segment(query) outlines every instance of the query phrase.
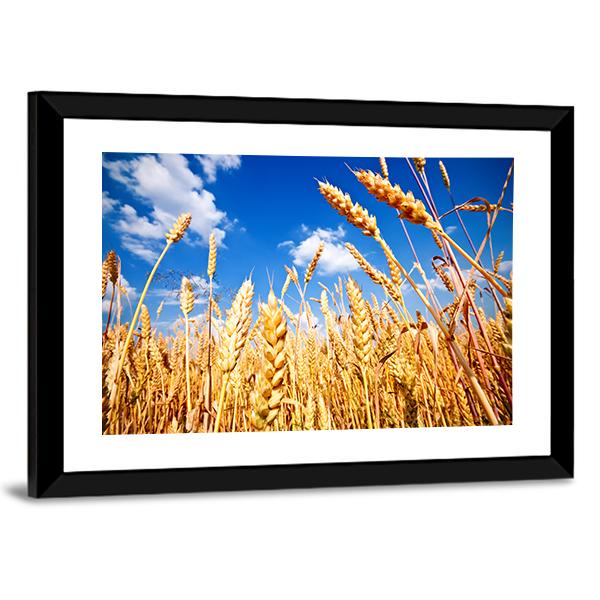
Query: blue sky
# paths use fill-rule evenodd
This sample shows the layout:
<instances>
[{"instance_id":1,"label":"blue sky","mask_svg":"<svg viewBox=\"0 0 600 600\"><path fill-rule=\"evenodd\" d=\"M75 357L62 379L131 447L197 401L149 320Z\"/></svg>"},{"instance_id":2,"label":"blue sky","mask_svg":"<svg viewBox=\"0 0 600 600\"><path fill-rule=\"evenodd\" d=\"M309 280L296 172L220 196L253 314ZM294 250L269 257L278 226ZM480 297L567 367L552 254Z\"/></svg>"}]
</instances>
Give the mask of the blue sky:
<instances>
[{"instance_id":1,"label":"blue sky","mask_svg":"<svg viewBox=\"0 0 600 600\"><path fill-rule=\"evenodd\" d=\"M318 297L321 291L316 282L321 281L332 289L337 277L351 274L369 295L373 291L381 298L382 294L359 269L342 244L348 241L355 245L376 267L386 271L385 260L376 243L358 232L333 210L319 193L315 179L327 180L348 193L376 217L383 235L407 270L413 266L414 258L395 211L371 197L346 167L379 170L378 157L316 157L153 154L145 153L104 153L102 165L103 255L113 248L121 258L123 274L132 304L138 298L148 273L164 244L164 234L179 213L192 212L192 224L184 239L169 250L146 300L152 316L162 299L165 303L159 327L166 330L179 318L177 294L182 274L191 277L197 288L199 313L203 295L210 232L214 230L219 241L216 280L221 309L228 308L231 298L245 277L252 273L257 298L266 299L270 277L278 294L285 277L284 265L295 265L301 275L321 240L325 242L325 252L306 296ZM455 201L460 204L478 195L496 203L511 162L510 158L442 158L449 172ZM427 229L407 223L407 227L417 253L443 306L450 299L431 267L431 256L440 254ZM502 271L507 275L512 265L512 213L501 211L493 232L494 252L505 251ZM439 174L438 157L427 158L426 172L432 193L440 215L453 207ZM387 158L391 181L423 198L405 158ZM477 247L486 231L485 214L462 212L463 219ZM455 215L443 219L444 228L467 250L469 246ZM415 293L407 288L406 301L409 310L422 309ZM511 180L503 205L510 208L513 201ZM293 290L287 303L293 311L297 308ZM130 319L129 308L125 302L123 319ZM490 265L491 259L486 249L483 264ZM491 311L491 302L486 302L486 308Z\"/></svg>"}]
</instances>

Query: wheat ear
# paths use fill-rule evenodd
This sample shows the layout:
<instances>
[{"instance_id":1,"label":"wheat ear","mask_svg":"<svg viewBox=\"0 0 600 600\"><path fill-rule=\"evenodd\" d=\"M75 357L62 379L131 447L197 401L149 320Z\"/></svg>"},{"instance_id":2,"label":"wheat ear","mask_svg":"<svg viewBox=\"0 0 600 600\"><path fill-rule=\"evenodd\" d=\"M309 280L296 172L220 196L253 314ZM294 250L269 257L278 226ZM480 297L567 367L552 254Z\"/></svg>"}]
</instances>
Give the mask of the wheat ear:
<instances>
[{"instance_id":1,"label":"wheat ear","mask_svg":"<svg viewBox=\"0 0 600 600\"><path fill-rule=\"evenodd\" d=\"M345 246L361 268L369 277L373 282L383 287L383 288L389 295L393 299L398 303L403 304L402 296L399 290L399 284L397 284L380 271L372 266L353 245L346 241ZM390 269L392 273L397 273L398 281L400 278L400 274L393 262L389 260L390 268L393 263L394 270Z\"/></svg>"},{"instance_id":2,"label":"wheat ear","mask_svg":"<svg viewBox=\"0 0 600 600\"><path fill-rule=\"evenodd\" d=\"M426 163L426 159L421 157L417 157L419 158L414 158L412 159L415 166L415 167L420 174L423 174Z\"/></svg>"},{"instance_id":3,"label":"wheat ear","mask_svg":"<svg viewBox=\"0 0 600 600\"><path fill-rule=\"evenodd\" d=\"M389 180L385 179L380 175L371 171L364 170L352 171L359 181L364 185L368 192L378 200L387 204L397 210L400 218L408 221L414 224L424 225L430 229L440 229L439 225L427 212L423 203L415 198L411 191L405 192L397 185L392 185Z\"/></svg>"},{"instance_id":4,"label":"wheat ear","mask_svg":"<svg viewBox=\"0 0 600 600\"><path fill-rule=\"evenodd\" d=\"M103 298L105 294L108 281L109 279L112 284L112 288L106 325L103 338L106 339L108 332L112 315L112 311L115 294L115 288L116 288L119 275L119 266L116 254L112 249L107 254L105 261L103 263L102 286L103 286L102 293ZM105 281L105 270L107 279Z\"/></svg>"},{"instance_id":5,"label":"wheat ear","mask_svg":"<svg viewBox=\"0 0 600 600\"><path fill-rule=\"evenodd\" d=\"M353 279L349 276L346 287L351 313L351 320L352 338L354 351L361 374L365 396L366 409L367 415L367 424L369 429L373 429L373 423L371 413L370 401L366 374L369 364L373 348L369 325L367 307L361 291L359 287Z\"/></svg>"},{"instance_id":6,"label":"wheat ear","mask_svg":"<svg viewBox=\"0 0 600 600\"><path fill-rule=\"evenodd\" d=\"M310 281L318 264L320 258L324 250L325 245L323 241L321 241L307 268L304 279L304 283L305 287Z\"/></svg>"},{"instance_id":7,"label":"wheat ear","mask_svg":"<svg viewBox=\"0 0 600 600\"><path fill-rule=\"evenodd\" d=\"M250 279L244 281L236 295L231 307L227 312L227 317L221 337L220 348L220 365L222 373L222 380L214 431L218 432L221 420L226 387L231 373L235 367L248 336L251 322L251 310L254 287Z\"/></svg>"},{"instance_id":8,"label":"wheat ear","mask_svg":"<svg viewBox=\"0 0 600 600\"><path fill-rule=\"evenodd\" d=\"M389 172L387 164L385 157L379 157L379 159L381 174L382 175L384 179L389 179Z\"/></svg>"},{"instance_id":9,"label":"wheat ear","mask_svg":"<svg viewBox=\"0 0 600 600\"><path fill-rule=\"evenodd\" d=\"M262 335L264 342L262 368L259 384L259 395L256 395L256 403L253 421L255 427L262 430L273 422L277 416L285 393L285 378L287 371L287 362L285 350L285 344L287 332L287 324L283 311L272 290L270 290L267 304L261 304L259 308L261 317Z\"/></svg>"},{"instance_id":10,"label":"wheat ear","mask_svg":"<svg viewBox=\"0 0 600 600\"><path fill-rule=\"evenodd\" d=\"M105 259L102 263L102 277L101 281L102 287L102 298L104 298L106 294L108 281L108 267L107 262Z\"/></svg>"},{"instance_id":11,"label":"wheat ear","mask_svg":"<svg viewBox=\"0 0 600 600\"><path fill-rule=\"evenodd\" d=\"M144 303L142 306L140 319L141 323L141 335L142 339L148 339L151 333L151 321L150 314L146 305Z\"/></svg>"},{"instance_id":12,"label":"wheat ear","mask_svg":"<svg viewBox=\"0 0 600 600\"><path fill-rule=\"evenodd\" d=\"M353 203L350 196L344 193L338 188L328 183L318 181L319 189L321 193L327 201L341 216L345 217L347 221L361 230L367 236L375 236L379 235L379 231L375 217L371 215L361 206L357 203Z\"/></svg>"},{"instance_id":13,"label":"wheat ear","mask_svg":"<svg viewBox=\"0 0 600 600\"><path fill-rule=\"evenodd\" d=\"M440 159L439 163L439 167L442 179L443 182L445 187L449 190L450 190L450 181L448 173L446 168L443 162Z\"/></svg>"}]
</instances>

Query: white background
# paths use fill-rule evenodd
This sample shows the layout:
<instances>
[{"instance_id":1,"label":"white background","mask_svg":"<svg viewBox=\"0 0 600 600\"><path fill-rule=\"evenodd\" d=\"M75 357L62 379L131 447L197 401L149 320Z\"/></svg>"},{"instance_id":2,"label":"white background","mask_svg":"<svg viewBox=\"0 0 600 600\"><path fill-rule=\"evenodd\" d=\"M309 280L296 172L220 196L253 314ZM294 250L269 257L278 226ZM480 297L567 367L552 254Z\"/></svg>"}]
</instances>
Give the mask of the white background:
<instances>
[{"instance_id":1,"label":"white background","mask_svg":"<svg viewBox=\"0 0 600 600\"><path fill-rule=\"evenodd\" d=\"M480 457L485 456L548 455L550 451L550 411L549 262L539 261L539 254L550 249L549 203L550 199L550 133L541 132L365 127L274 125L238 123L183 123L70 119L65 125L65 444L65 471L270 464ZM131 147L162 152L301 155L354 156L508 156L515 157L514 195L519 201L513 224L514 297L513 386L515 408L511 427L439 428L301 432L205 434L180 435L106 436L100 435L100 375L101 349L96 333L101 327L99 286L102 224L98 198L101 182L100 158L103 150L120 151ZM77 294L70 293L72 282L77 280Z\"/></svg>"},{"instance_id":2,"label":"white background","mask_svg":"<svg viewBox=\"0 0 600 600\"><path fill-rule=\"evenodd\" d=\"M598 222L597 141L600 134L599 97L596 87L597 21L589 2L434 2L424 3L302 2L125 3L106 0L102 3L38 2L11 3L3 15L0 42L3 70L1 142L3 234L0 238L2 262L2 411L0 507L0 560L3 595L9 598L89 598L264 597L547 598L592 598L597 595L598 483L600 412L598 394L598 273L595 244ZM398 488L35 501L24 499L26 464L26 229L26 91L33 89L189 93L411 100L575 104L576 112L577 260L576 481L414 486Z\"/></svg>"}]
</instances>

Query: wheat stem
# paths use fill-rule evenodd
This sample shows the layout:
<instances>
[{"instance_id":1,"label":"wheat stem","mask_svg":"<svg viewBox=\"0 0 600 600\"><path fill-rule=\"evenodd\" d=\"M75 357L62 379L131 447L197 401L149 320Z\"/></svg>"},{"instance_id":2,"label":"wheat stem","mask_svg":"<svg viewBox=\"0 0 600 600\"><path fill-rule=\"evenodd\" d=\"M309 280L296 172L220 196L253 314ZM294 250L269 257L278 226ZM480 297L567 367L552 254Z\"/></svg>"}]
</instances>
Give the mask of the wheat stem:
<instances>
[{"instance_id":1,"label":"wheat stem","mask_svg":"<svg viewBox=\"0 0 600 600\"><path fill-rule=\"evenodd\" d=\"M111 395L111 407L118 396L120 385L120 377L127 353L128 348L138 319L141 308L153 278L159 266L171 245L172 241L167 241L165 246L149 275L144 286L130 325L122 351L121 356L113 384Z\"/></svg>"}]
</instances>

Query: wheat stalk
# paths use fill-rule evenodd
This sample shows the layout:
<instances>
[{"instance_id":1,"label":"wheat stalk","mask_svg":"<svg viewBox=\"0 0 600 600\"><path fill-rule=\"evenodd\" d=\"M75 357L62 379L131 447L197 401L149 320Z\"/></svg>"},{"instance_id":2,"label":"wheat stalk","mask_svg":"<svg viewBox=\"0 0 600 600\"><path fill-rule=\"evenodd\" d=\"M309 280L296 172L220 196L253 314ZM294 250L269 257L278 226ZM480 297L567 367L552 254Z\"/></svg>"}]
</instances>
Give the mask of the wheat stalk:
<instances>
[{"instance_id":1,"label":"wheat stalk","mask_svg":"<svg viewBox=\"0 0 600 600\"><path fill-rule=\"evenodd\" d=\"M210 400L212 396L212 324L213 302L213 278L216 271L216 262L217 252L215 235L213 230L210 235L209 242L209 252L207 270L207 274L209 278L209 294L207 318L208 320L208 338L207 361L208 383L208 388L205 403L205 408L208 416L210 412Z\"/></svg>"},{"instance_id":2,"label":"wheat stalk","mask_svg":"<svg viewBox=\"0 0 600 600\"><path fill-rule=\"evenodd\" d=\"M185 319L185 363L186 385L186 403L188 414L192 411L193 407L191 398L190 383L190 375L189 340L189 314L192 312L194 304L194 296L192 286L190 280L186 277L182 277L180 293L180 307Z\"/></svg>"}]
</instances>

